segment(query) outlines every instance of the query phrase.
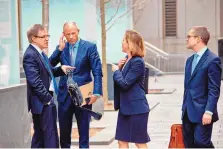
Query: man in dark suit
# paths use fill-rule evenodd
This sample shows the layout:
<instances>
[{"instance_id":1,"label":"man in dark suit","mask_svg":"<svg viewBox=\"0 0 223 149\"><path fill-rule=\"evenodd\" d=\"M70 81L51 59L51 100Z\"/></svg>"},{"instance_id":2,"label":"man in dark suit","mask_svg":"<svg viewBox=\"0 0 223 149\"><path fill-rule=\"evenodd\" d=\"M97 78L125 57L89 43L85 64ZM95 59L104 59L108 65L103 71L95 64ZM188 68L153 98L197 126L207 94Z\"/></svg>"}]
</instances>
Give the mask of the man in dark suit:
<instances>
[{"instance_id":1,"label":"man in dark suit","mask_svg":"<svg viewBox=\"0 0 223 149\"><path fill-rule=\"evenodd\" d=\"M34 24L27 32L27 36L30 44L26 50L23 59L23 65L26 76L27 82L27 91L28 111L31 110L33 121L34 134L32 138L32 142L31 147L34 148L58 148L59 146L58 136L56 122L56 115L57 117L56 109L53 98L52 94L49 92L50 80L54 81L54 85L55 91L57 88L54 76L58 76L65 75L66 71L73 68L69 66L64 66L53 68L52 69L50 65L48 59L46 55L43 51L43 49L48 48L48 44L49 36L46 29L40 24ZM59 48L62 49L62 47Z\"/></svg>"},{"instance_id":2,"label":"man in dark suit","mask_svg":"<svg viewBox=\"0 0 223 149\"><path fill-rule=\"evenodd\" d=\"M62 53L60 53L56 49L50 58L51 64L55 66L59 62L63 65L68 65L76 67L73 73L73 78L76 83L80 86L84 85L92 81L91 71L94 77L94 85L93 94L86 108L91 108L91 104L93 104L102 94L102 73L100 57L99 56L96 45L88 41L83 40L79 38L79 30L75 22L69 22L64 24L63 29L63 33L67 40L68 41L65 46ZM60 131L60 142L61 148L70 148L71 144L71 138L72 124L73 115L74 113L77 121L79 136L79 148L89 148L89 133L90 117L87 112L81 111L79 109L75 108L67 91L67 76L61 76L59 83L59 90L57 98L58 102L58 111Z\"/></svg>"},{"instance_id":3,"label":"man in dark suit","mask_svg":"<svg viewBox=\"0 0 223 149\"><path fill-rule=\"evenodd\" d=\"M206 27L196 26L191 28L187 36L187 48L192 50L196 52L195 54L187 59L185 70L184 93L184 97L182 109L183 135L186 148L212 148L214 147L211 141L212 131L213 127L213 123L218 120L217 103L220 95L221 75L222 70L220 58L213 53L207 48L207 44L209 40L210 36L209 32Z\"/></svg>"}]
</instances>

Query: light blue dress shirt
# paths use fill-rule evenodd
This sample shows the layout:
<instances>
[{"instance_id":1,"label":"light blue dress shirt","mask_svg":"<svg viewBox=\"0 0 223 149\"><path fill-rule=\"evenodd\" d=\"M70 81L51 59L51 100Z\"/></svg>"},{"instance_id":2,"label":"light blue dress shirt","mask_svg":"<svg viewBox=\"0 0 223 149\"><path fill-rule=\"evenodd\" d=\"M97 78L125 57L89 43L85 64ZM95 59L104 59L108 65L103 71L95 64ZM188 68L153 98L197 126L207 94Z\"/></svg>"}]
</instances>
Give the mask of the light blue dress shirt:
<instances>
[{"instance_id":1,"label":"light blue dress shirt","mask_svg":"<svg viewBox=\"0 0 223 149\"><path fill-rule=\"evenodd\" d=\"M71 60L70 64L73 66L75 66L75 64L77 52L79 45L80 39L78 39L78 41L74 44L72 45L71 43L69 46L69 52L71 57L70 60Z\"/></svg>"},{"instance_id":2,"label":"light blue dress shirt","mask_svg":"<svg viewBox=\"0 0 223 149\"><path fill-rule=\"evenodd\" d=\"M196 53L200 56L197 57L197 65L199 61L205 52L206 52L207 48L208 47L206 47L202 48L199 52Z\"/></svg>"},{"instance_id":3,"label":"light blue dress shirt","mask_svg":"<svg viewBox=\"0 0 223 149\"><path fill-rule=\"evenodd\" d=\"M69 46L69 51L71 58L70 57L71 63L70 61L71 66L74 66L75 68L75 64L77 53L77 52L79 45L80 39L80 37L76 43L72 45L71 43ZM99 97L102 95L98 94L94 94L94 95Z\"/></svg>"}]
</instances>

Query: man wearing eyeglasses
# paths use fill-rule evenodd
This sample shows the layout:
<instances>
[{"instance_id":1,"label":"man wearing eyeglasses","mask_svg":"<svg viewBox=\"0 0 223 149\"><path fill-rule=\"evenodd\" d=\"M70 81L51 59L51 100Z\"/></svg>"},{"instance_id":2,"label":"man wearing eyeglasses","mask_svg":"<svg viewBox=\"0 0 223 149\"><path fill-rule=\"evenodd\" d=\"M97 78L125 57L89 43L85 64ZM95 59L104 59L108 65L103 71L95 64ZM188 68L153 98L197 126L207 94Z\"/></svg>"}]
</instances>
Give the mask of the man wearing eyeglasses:
<instances>
[{"instance_id":1,"label":"man wearing eyeglasses","mask_svg":"<svg viewBox=\"0 0 223 149\"><path fill-rule=\"evenodd\" d=\"M78 86L86 85L93 80L91 73L92 72L94 79L94 85L93 94L90 99L90 101L86 107L87 108L91 108L91 104L93 104L102 94L102 73L100 57L99 56L96 45L88 41L79 38L79 29L75 22L66 22L63 27L63 33L66 38L67 42L60 57L58 55L58 50L55 50L50 59L52 65L57 65L57 63L61 62L61 64L69 65L75 67L73 74L73 78L75 82L77 82ZM67 89L67 77L60 77L59 88L59 92L57 97L58 103L58 111L60 131L60 142L61 148L70 148L71 144L71 138L72 126L73 115L74 113L77 121L79 136L79 148L89 148L89 135L90 117L87 112L79 110L80 109L75 108L69 95Z\"/></svg>"},{"instance_id":2,"label":"man wearing eyeglasses","mask_svg":"<svg viewBox=\"0 0 223 149\"><path fill-rule=\"evenodd\" d=\"M57 89L56 83L54 77L61 76L65 75L68 69L69 70L74 68L70 66L63 65L59 67L52 68L46 55L43 50L48 47L48 43L49 37L47 30L43 26L39 24L34 24L27 32L27 36L30 44L26 50L24 54L23 61L23 65L26 76L27 84L27 91L28 111L31 111L32 115L34 133L32 138L31 147L34 148L58 148L59 146L58 136L57 129L56 121L57 117L56 108L52 94L49 93L50 80L52 80L54 84L54 88Z\"/></svg>"},{"instance_id":3,"label":"man wearing eyeglasses","mask_svg":"<svg viewBox=\"0 0 223 149\"><path fill-rule=\"evenodd\" d=\"M184 93L184 98L182 108L182 114L183 132L184 142L186 148L215 148L211 140L213 125L218 119L217 104L220 94L221 78L221 73L222 71L220 58L217 56L206 47L210 37L210 34L206 27L200 26L195 26L190 29L187 36L187 48L192 50L196 53L188 58L186 64L185 70Z\"/></svg>"}]
</instances>

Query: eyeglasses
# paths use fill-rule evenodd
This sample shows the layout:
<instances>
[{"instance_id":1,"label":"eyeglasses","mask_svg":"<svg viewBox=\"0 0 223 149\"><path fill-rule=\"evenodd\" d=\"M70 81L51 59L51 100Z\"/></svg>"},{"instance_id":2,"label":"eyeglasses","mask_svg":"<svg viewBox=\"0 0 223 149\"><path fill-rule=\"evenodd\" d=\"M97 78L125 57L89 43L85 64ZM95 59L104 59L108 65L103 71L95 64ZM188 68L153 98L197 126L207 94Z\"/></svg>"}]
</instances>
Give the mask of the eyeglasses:
<instances>
[{"instance_id":1,"label":"eyeglasses","mask_svg":"<svg viewBox=\"0 0 223 149\"><path fill-rule=\"evenodd\" d=\"M50 38L50 35L46 35L42 36L33 36L37 38L43 38L41 39L46 38Z\"/></svg>"}]
</instances>

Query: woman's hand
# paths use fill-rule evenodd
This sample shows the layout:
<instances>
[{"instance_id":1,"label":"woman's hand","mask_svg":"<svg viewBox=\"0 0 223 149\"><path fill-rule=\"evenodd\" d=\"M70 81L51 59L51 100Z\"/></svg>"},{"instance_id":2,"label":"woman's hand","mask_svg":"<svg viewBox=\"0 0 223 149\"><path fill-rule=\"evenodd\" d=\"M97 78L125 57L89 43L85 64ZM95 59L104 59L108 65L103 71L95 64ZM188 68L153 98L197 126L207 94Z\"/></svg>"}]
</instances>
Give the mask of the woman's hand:
<instances>
[{"instance_id":1,"label":"woman's hand","mask_svg":"<svg viewBox=\"0 0 223 149\"><path fill-rule=\"evenodd\" d=\"M126 62L127 58L124 58L120 60L118 64L119 69L121 69L124 65Z\"/></svg>"},{"instance_id":2,"label":"woman's hand","mask_svg":"<svg viewBox=\"0 0 223 149\"><path fill-rule=\"evenodd\" d=\"M120 68L116 65L112 64L112 71L114 72Z\"/></svg>"}]
</instances>

